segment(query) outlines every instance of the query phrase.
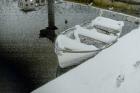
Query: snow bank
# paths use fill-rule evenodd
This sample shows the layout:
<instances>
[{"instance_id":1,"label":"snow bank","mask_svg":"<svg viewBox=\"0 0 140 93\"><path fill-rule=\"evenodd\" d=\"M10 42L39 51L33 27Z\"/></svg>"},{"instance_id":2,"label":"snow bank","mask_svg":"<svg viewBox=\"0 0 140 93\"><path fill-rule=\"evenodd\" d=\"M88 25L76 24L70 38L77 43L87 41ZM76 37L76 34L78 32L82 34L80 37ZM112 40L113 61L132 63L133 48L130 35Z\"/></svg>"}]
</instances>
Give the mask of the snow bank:
<instances>
[{"instance_id":1,"label":"snow bank","mask_svg":"<svg viewBox=\"0 0 140 93\"><path fill-rule=\"evenodd\" d=\"M122 27L124 26L124 22L122 21L118 21L111 19L103 17L99 16L101 17L98 17L94 20L92 20L91 26L96 26L96 27L104 29L111 32L118 31L118 34L121 30L122 32Z\"/></svg>"},{"instance_id":2,"label":"snow bank","mask_svg":"<svg viewBox=\"0 0 140 93\"><path fill-rule=\"evenodd\" d=\"M116 41L117 37L118 36L109 35L97 32L97 30L95 29L86 29L78 25L77 24L76 29L74 32L76 34L74 34L77 40L79 41L79 38L77 34L83 35L88 37L93 38L97 40L102 41L102 42L110 44L111 43L115 41Z\"/></svg>"},{"instance_id":3,"label":"snow bank","mask_svg":"<svg viewBox=\"0 0 140 93\"><path fill-rule=\"evenodd\" d=\"M95 57L80 65L74 69L63 75L34 91L31 93L140 93L140 45L139 41L140 39L140 28L135 30L123 37L115 44L109 48L105 50L104 50Z\"/></svg>"}]
</instances>

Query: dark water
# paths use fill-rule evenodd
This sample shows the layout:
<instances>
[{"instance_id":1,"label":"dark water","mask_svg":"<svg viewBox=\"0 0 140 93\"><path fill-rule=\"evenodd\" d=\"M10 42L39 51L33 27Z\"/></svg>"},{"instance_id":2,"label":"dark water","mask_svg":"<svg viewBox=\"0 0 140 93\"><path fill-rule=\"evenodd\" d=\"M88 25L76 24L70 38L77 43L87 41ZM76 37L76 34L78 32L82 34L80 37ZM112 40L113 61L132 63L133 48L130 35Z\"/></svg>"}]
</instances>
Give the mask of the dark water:
<instances>
[{"instance_id":1,"label":"dark water","mask_svg":"<svg viewBox=\"0 0 140 93\"><path fill-rule=\"evenodd\" d=\"M25 13L19 10L19 9L16 2L1 0L0 3L0 58L3 59L1 63L0 61L0 66L4 67L0 69L1 74L0 77L0 93L27 93L32 90L49 81L54 78L55 78L55 69L57 65L57 61L56 57L54 53L53 45L50 41L45 38L39 38L39 31L47 26L47 19L47 15L46 10L36 12L36 11L28 13ZM4 76L3 73L7 73Z\"/></svg>"},{"instance_id":2,"label":"dark water","mask_svg":"<svg viewBox=\"0 0 140 93\"><path fill-rule=\"evenodd\" d=\"M30 92L30 82L28 82L28 81L23 75L20 70L16 68L15 65L12 64L8 62L5 61L7 60L0 60L0 92L3 93L26 93Z\"/></svg>"}]
</instances>

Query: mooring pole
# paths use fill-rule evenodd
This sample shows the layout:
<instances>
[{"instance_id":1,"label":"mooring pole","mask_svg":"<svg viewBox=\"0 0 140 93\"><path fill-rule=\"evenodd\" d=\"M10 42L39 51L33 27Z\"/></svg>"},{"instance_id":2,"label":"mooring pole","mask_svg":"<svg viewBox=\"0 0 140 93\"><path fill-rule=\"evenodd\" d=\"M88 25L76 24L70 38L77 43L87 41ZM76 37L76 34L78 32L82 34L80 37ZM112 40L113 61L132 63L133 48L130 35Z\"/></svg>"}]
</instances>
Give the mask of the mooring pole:
<instances>
[{"instance_id":1,"label":"mooring pole","mask_svg":"<svg viewBox=\"0 0 140 93\"><path fill-rule=\"evenodd\" d=\"M41 30L40 33L40 37L46 37L52 41L53 43L54 41L56 36L55 31L57 28L55 25L55 13L54 4L54 0L48 0L48 27L46 27L46 29Z\"/></svg>"},{"instance_id":2,"label":"mooring pole","mask_svg":"<svg viewBox=\"0 0 140 93\"><path fill-rule=\"evenodd\" d=\"M50 31L50 35L53 42L54 41L56 36L55 31L57 28L55 25L55 13L54 4L54 0L48 0L48 30Z\"/></svg>"},{"instance_id":3,"label":"mooring pole","mask_svg":"<svg viewBox=\"0 0 140 93\"><path fill-rule=\"evenodd\" d=\"M51 28L55 27L55 22L54 9L54 0L48 0L48 27Z\"/></svg>"}]
</instances>

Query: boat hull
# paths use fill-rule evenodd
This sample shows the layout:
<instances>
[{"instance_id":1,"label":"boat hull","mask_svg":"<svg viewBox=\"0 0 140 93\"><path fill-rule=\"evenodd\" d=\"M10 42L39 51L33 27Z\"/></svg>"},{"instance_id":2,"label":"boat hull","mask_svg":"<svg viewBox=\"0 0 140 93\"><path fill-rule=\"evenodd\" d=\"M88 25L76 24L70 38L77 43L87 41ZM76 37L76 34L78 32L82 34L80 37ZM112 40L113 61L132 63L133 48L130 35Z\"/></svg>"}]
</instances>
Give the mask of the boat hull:
<instances>
[{"instance_id":1,"label":"boat hull","mask_svg":"<svg viewBox=\"0 0 140 93\"><path fill-rule=\"evenodd\" d=\"M80 63L85 61L86 60L87 60L92 57L93 57L98 53L96 52L91 52L89 53L62 53L61 55L57 55L58 57L59 65L62 69L63 68L70 66L75 65L81 64Z\"/></svg>"}]
</instances>

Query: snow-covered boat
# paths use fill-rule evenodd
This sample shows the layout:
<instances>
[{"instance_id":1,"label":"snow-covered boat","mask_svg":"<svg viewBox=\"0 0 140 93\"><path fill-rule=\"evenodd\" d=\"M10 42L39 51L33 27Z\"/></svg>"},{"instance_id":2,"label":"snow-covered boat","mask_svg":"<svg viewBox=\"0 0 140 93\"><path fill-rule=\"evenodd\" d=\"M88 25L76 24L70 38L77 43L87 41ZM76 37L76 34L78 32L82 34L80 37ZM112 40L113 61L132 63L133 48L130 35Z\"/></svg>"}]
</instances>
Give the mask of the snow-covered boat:
<instances>
[{"instance_id":1,"label":"snow-covered boat","mask_svg":"<svg viewBox=\"0 0 140 93\"><path fill-rule=\"evenodd\" d=\"M99 16L90 22L85 23L81 25L76 25L76 26L69 29L61 33L57 38L55 44L55 50L58 57L59 65L62 69L63 68L70 66L79 64L84 61L94 56L99 52L104 49L110 46L115 43L120 36L120 35L122 31L123 25L124 27L124 23L123 21L119 21L108 18L103 17Z\"/></svg>"},{"instance_id":2,"label":"snow-covered boat","mask_svg":"<svg viewBox=\"0 0 140 93\"><path fill-rule=\"evenodd\" d=\"M36 0L19 0L18 3L18 5L20 9L25 11L34 10L36 6Z\"/></svg>"}]
</instances>

